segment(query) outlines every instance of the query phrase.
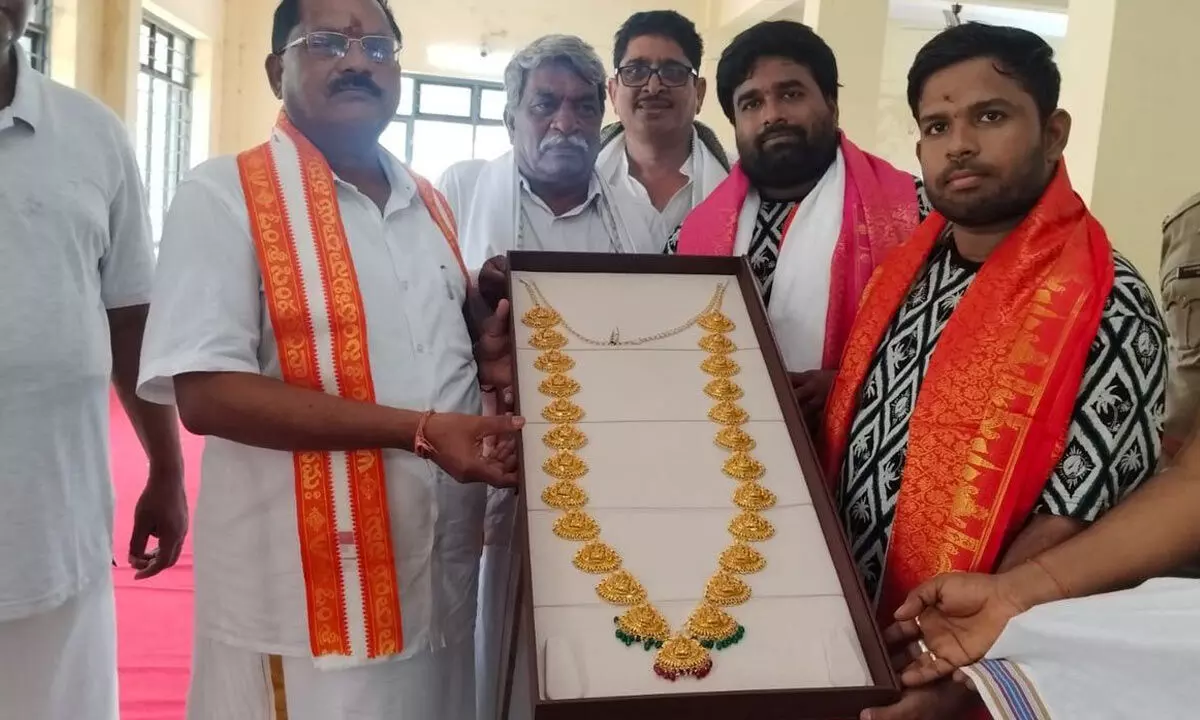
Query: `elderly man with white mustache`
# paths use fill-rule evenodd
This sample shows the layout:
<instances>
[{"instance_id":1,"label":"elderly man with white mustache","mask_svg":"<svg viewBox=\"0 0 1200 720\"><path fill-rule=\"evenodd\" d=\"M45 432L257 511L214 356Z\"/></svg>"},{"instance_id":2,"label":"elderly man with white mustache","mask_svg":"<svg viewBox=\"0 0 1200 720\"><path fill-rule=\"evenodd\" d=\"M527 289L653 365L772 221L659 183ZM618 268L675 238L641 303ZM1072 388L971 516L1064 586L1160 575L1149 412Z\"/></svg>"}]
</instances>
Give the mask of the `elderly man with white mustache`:
<instances>
[{"instance_id":1,"label":"elderly man with white mustache","mask_svg":"<svg viewBox=\"0 0 1200 720\"><path fill-rule=\"evenodd\" d=\"M504 254L510 250L640 253L662 253L669 233L653 208L626 191L610 185L595 170L604 115L607 79L603 63L592 47L576 36L551 35L539 38L513 56L505 71L507 98L505 121L514 149L493 162L467 161L449 167L438 184L457 218L462 254L468 269L478 274L481 293L493 308L504 295ZM512 491L489 492L476 633L476 674L478 718L494 718L497 711L502 630L513 609L507 607L516 569L512 549L516 502Z\"/></svg>"}]
</instances>

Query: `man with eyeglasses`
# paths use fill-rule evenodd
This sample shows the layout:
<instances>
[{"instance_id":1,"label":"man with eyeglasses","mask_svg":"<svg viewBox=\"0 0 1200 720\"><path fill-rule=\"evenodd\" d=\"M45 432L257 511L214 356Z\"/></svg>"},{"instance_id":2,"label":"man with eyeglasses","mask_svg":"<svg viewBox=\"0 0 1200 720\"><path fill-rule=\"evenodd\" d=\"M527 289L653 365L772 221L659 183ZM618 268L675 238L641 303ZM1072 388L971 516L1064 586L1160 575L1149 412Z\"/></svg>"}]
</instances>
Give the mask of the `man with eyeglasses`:
<instances>
[{"instance_id":1,"label":"man with eyeglasses","mask_svg":"<svg viewBox=\"0 0 1200 720\"><path fill-rule=\"evenodd\" d=\"M16 720L117 720L118 684L113 573L142 580L173 566L181 555L188 522L177 417L171 409L136 399L135 387L154 264L151 233L142 184L128 132L116 115L94 99L55 82L34 69L20 42L33 10L33 0L0 0L0 295L0 589L0 718ZM137 502L129 545L120 552L133 571L114 571L113 522L114 499L109 467L110 403L114 389L147 454L145 488Z\"/></svg>"},{"instance_id":2,"label":"man with eyeglasses","mask_svg":"<svg viewBox=\"0 0 1200 720\"><path fill-rule=\"evenodd\" d=\"M454 222L441 195L377 144L398 105L400 30L382 0L283 0L276 12L266 76L284 108L269 141L238 156L209 160L180 185L166 221L144 350L140 391L149 400L175 404L190 431L207 437L195 531L195 643L189 720L473 720L473 628L486 484L515 484L514 434L522 422L515 417L481 417L480 383L508 385L507 304L479 323L466 309L473 292L458 254Z\"/></svg>"},{"instance_id":3,"label":"man with eyeglasses","mask_svg":"<svg viewBox=\"0 0 1200 720\"><path fill-rule=\"evenodd\" d=\"M657 10L633 14L616 33L614 40L614 74L608 81L608 94L621 121L603 129L598 165L601 175L616 187L624 189L660 215L663 229L674 235L688 213L727 177L730 164L712 129L695 120L706 96L706 81L699 74L704 44L692 21L672 10Z\"/></svg>"},{"instance_id":4,"label":"man with eyeglasses","mask_svg":"<svg viewBox=\"0 0 1200 720\"><path fill-rule=\"evenodd\" d=\"M863 290L873 270L889 250L907 238L926 212L920 180L859 149L838 128L838 69L832 49L809 27L790 21L761 22L738 35L723 52L717 68L717 96L723 110L734 126L740 159L727 180L686 218L674 250L683 255L746 255L755 274L796 393L812 429L817 427Z\"/></svg>"}]
</instances>

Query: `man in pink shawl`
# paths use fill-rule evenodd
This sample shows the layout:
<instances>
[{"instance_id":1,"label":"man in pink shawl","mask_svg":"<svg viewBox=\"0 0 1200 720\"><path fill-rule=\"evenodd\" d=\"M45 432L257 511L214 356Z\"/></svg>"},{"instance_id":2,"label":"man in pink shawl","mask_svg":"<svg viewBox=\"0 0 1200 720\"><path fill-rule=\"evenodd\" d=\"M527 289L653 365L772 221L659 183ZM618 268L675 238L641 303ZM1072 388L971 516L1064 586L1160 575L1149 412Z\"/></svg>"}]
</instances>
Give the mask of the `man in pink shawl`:
<instances>
[{"instance_id":1,"label":"man in pink shawl","mask_svg":"<svg viewBox=\"0 0 1200 720\"><path fill-rule=\"evenodd\" d=\"M866 281L889 250L906 239L926 213L922 181L857 148L838 129L838 71L833 51L809 26L789 21L762 22L739 34L723 52L716 72L718 98L727 117L734 123L739 159L727 179L688 215L678 235L675 253L697 255L746 255L755 274L796 393L816 428Z\"/></svg>"}]
</instances>

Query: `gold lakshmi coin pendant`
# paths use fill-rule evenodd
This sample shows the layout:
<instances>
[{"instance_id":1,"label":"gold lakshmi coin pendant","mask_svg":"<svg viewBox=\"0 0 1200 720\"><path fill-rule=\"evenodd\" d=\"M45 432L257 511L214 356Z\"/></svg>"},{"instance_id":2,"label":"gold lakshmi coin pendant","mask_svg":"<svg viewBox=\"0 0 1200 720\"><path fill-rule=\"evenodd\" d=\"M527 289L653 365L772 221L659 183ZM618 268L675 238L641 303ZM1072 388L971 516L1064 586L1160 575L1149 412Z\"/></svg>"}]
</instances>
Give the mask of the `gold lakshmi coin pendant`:
<instances>
[{"instance_id":1,"label":"gold lakshmi coin pendant","mask_svg":"<svg viewBox=\"0 0 1200 720\"><path fill-rule=\"evenodd\" d=\"M681 635L677 635L667 640L657 652L654 667L656 674L667 680L674 681L683 676L691 676L700 679L708 675L712 668L711 654L697 639Z\"/></svg>"}]
</instances>

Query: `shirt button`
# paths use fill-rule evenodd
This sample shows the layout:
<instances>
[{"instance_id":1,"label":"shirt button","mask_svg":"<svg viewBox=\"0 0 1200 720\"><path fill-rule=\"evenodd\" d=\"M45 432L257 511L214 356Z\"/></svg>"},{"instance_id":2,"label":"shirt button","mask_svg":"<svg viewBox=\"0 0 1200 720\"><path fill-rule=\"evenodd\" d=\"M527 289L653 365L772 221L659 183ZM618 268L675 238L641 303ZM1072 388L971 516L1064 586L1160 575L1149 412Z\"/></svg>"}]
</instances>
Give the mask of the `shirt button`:
<instances>
[{"instance_id":1,"label":"shirt button","mask_svg":"<svg viewBox=\"0 0 1200 720\"><path fill-rule=\"evenodd\" d=\"M424 345L422 344L418 344L416 348L418 353L423 353L424 351Z\"/></svg>"},{"instance_id":2,"label":"shirt button","mask_svg":"<svg viewBox=\"0 0 1200 720\"><path fill-rule=\"evenodd\" d=\"M401 284L401 288L403 291L407 291L409 287L409 285L408 281L403 281Z\"/></svg>"}]
</instances>

